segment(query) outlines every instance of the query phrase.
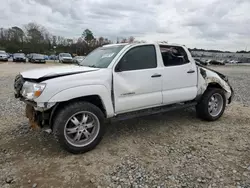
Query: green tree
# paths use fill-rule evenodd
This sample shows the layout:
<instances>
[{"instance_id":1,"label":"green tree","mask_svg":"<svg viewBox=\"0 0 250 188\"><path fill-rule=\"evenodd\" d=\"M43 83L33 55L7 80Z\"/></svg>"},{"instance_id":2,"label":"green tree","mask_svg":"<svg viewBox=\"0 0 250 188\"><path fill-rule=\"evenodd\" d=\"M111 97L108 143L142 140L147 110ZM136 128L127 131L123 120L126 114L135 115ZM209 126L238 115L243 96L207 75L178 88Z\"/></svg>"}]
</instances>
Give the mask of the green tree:
<instances>
[{"instance_id":1,"label":"green tree","mask_svg":"<svg viewBox=\"0 0 250 188\"><path fill-rule=\"evenodd\" d=\"M82 36L87 43L89 44L94 38L94 36L91 30L87 29L86 28L82 34Z\"/></svg>"}]
</instances>

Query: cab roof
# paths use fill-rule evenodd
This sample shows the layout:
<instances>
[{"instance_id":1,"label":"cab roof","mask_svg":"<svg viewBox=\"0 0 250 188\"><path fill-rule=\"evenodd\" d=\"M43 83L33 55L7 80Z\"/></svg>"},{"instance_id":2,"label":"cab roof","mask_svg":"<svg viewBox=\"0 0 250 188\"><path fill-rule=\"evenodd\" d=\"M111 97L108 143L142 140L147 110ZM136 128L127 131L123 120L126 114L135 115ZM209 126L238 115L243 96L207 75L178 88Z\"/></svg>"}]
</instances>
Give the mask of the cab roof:
<instances>
[{"instance_id":1,"label":"cab roof","mask_svg":"<svg viewBox=\"0 0 250 188\"><path fill-rule=\"evenodd\" d=\"M177 46L181 47L186 45L183 45L172 43L156 42L134 42L132 43L125 43L111 44L103 45L103 47L109 47L122 46L126 46L130 45L131 46L140 44L142 45L149 44L153 45L151 44L156 45L166 45L173 46Z\"/></svg>"}]
</instances>

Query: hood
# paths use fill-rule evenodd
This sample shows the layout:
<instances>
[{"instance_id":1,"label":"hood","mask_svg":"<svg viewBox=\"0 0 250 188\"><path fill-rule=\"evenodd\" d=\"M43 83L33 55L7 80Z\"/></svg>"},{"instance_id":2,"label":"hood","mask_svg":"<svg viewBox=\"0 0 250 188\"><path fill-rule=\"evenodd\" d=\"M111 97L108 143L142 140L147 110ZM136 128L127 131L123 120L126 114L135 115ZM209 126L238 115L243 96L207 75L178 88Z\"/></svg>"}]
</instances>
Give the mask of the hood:
<instances>
[{"instance_id":1,"label":"hood","mask_svg":"<svg viewBox=\"0 0 250 188\"><path fill-rule=\"evenodd\" d=\"M25 56L21 55L15 55L12 57L17 58L25 58Z\"/></svg>"},{"instance_id":2,"label":"hood","mask_svg":"<svg viewBox=\"0 0 250 188\"><path fill-rule=\"evenodd\" d=\"M7 54L0 54L0 56L5 57L7 57Z\"/></svg>"},{"instance_id":3,"label":"hood","mask_svg":"<svg viewBox=\"0 0 250 188\"><path fill-rule=\"evenodd\" d=\"M69 75L76 74L93 71L100 70L97 68L88 67L72 65L67 65L69 66L58 66L45 68L39 69L35 69L23 72L21 72L21 74L23 77L24 78L34 80L38 80L42 81L53 78L63 76Z\"/></svg>"}]
</instances>

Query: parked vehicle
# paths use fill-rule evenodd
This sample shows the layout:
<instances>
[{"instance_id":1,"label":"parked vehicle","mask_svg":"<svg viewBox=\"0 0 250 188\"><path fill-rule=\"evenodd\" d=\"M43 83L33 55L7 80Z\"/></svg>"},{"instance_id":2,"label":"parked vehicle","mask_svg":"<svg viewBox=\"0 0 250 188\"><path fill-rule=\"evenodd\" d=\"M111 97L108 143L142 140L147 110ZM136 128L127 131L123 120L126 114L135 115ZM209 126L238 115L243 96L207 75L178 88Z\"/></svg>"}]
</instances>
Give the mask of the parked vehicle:
<instances>
[{"instance_id":1,"label":"parked vehicle","mask_svg":"<svg viewBox=\"0 0 250 188\"><path fill-rule=\"evenodd\" d=\"M14 53L13 56L13 62L26 62L26 58L24 53Z\"/></svg>"},{"instance_id":2,"label":"parked vehicle","mask_svg":"<svg viewBox=\"0 0 250 188\"><path fill-rule=\"evenodd\" d=\"M30 62L33 63L46 63L46 61L44 55L40 54L33 54L30 58Z\"/></svg>"},{"instance_id":3,"label":"parked vehicle","mask_svg":"<svg viewBox=\"0 0 250 188\"><path fill-rule=\"evenodd\" d=\"M202 65L206 65L205 66L209 65L209 63L201 60L200 59L196 59L194 60Z\"/></svg>"},{"instance_id":4,"label":"parked vehicle","mask_svg":"<svg viewBox=\"0 0 250 188\"><path fill-rule=\"evenodd\" d=\"M49 56L48 55L44 55L44 59L47 60L49 60Z\"/></svg>"},{"instance_id":5,"label":"parked vehicle","mask_svg":"<svg viewBox=\"0 0 250 188\"><path fill-rule=\"evenodd\" d=\"M212 65L225 65L225 62L216 60L211 60L209 63Z\"/></svg>"},{"instance_id":6,"label":"parked vehicle","mask_svg":"<svg viewBox=\"0 0 250 188\"><path fill-rule=\"evenodd\" d=\"M82 60L86 57L84 56L75 56L73 59L73 63L77 63L78 64L82 61L84 61Z\"/></svg>"},{"instance_id":7,"label":"parked vehicle","mask_svg":"<svg viewBox=\"0 0 250 188\"><path fill-rule=\"evenodd\" d=\"M72 56L68 53L60 53L58 57L59 58L59 62L62 63L72 63Z\"/></svg>"},{"instance_id":8,"label":"parked vehicle","mask_svg":"<svg viewBox=\"0 0 250 188\"><path fill-rule=\"evenodd\" d=\"M7 53L8 57L9 58L13 58L13 54L9 53Z\"/></svg>"},{"instance_id":9,"label":"parked vehicle","mask_svg":"<svg viewBox=\"0 0 250 188\"><path fill-rule=\"evenodd\" d=\"M16 76L14 84L15 92L15 97L26 103L26 115L29 119L32 127L40 127L49 132L53 132L57 137L61 145L68 151L74 153L86 152L93 149L101 140L103 136L105 127L104 123L113 120L121 120L173 110L188 107L195 106L198 117L208 121L214 121L219 119L224 112L226 105L231 103L234 93L233 89L230 85L227 77L220 73L196 63L185 46L160 43L135 43L133 44L119 44L105 45L94 50L78 65L59 66L55 67L25 71Z\"/></svg>"},{"instance_id":10,"label":"parked vehicle","mask_svg":"<svg viewBox=\"0 0 250 188\"><path fill-rule=\"evenodd\" d=\"M28 62L31 62L31 59L34 54L37 54L35 53L29 53L31 54L27 54Z\"/></svg>"},{"instance_id":11,"label":"parked vehicle","mask_svg":"<svg viewBox=\"0 0 250 188\"><path fill-rule=\"evenodd\" d=\"M235 60L230 60L229 63L231 64L235 64L242 63L242 62Z\"/></svg>"},{"instance_id":12,"label":"parked vehicle","mask_svg":"<svg viewBox=\"0 0 250 188\"><path fill-rule=\"evenodd\" d=\"M8 61L8 54L4 51L0 51L0 61Z\"/></svg>"},{"instance_id":13,"label":"parked vehicle","mask_svg":"<svg viewBox=\"0 0 250 188\"><path fill-rule=\"evenodd\" d=\"M50 55L49 58L51 60L57 60L59 58L55 55Z\"/></svg>"}]
</instances>

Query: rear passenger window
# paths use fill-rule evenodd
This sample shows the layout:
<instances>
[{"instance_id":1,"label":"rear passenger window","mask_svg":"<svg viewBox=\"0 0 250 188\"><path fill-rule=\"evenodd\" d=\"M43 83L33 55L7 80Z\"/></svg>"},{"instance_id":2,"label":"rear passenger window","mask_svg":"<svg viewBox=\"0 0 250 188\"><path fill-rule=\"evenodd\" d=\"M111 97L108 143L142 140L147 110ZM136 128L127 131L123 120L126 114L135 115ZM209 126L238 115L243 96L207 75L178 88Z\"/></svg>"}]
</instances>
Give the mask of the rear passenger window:
<instances>
[{"instance_id":1,"label":"rear passenger window","mask_svg":"<svg viewBox=\"0 0 250 188\"><path fill-rule=\"evenodd\" d=\"M135 47L131 49L126 53L118 64L119 69L122 71L129 71L134 70L145 69L156 68L157 66L156 54L155 47L154 45L143 45L145 46L141 46Z\"/></svg>"},{"instance_id":2,"label":"rear passenger window","mask_svg":"<svg viewBox=\"0 0 250 188\"><path fill-rule=\"evenodd\" d=\"M185 51L182 47L181 47L163 46L160 46L161 53L163 61L165 66L176 66L185 64L189 62L187 55Z\"/></svg>"}]
</instances>

